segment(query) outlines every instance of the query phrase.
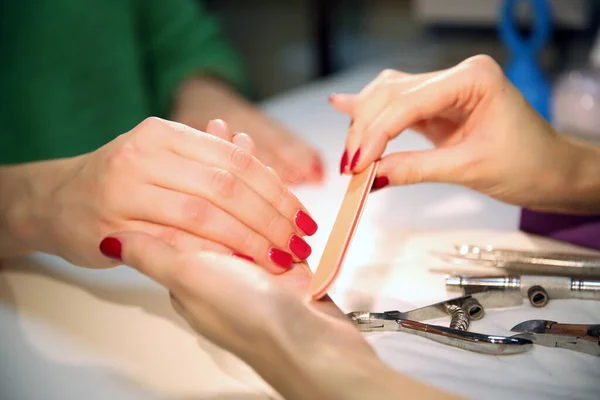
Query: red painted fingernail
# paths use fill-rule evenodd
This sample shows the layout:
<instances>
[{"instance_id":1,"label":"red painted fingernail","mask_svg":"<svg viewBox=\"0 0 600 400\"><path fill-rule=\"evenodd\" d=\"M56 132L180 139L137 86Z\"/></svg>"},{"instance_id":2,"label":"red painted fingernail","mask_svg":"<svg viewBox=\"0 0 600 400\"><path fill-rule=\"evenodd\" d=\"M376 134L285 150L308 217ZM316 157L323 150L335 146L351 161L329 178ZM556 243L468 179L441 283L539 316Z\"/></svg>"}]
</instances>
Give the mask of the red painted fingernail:
<instances>
[{"instance_id":1,"label":"red painted fingernail","mask_svg":"<svg viewBox=\"0 0 600 400\"><path fill-rule=\"evenodd\" d=\"M385 187L389 185L389 180L387 176L380 176L375 178L372 186L371 189L372 192L380 189Z\"/></svg>"},{"instance_id":2,"label":"red painted fingernail","mask_svg":"<svg viewBox=\"0 0 600 400\"><path fill-rule=\"evenodd\" d=\"M360 154L360 148L359 148L354 155L351 162L350 169L351 171L354 170L354 169L357 164L359 160Z\"/></svg>"},{"instance_id":3,"label":"red painted fingernail","mask_svg":"<svg viewBox=\"0 0 600 400\"><path fill-rule=\"evenodd\" d=\"M306 243L303 239L296 235L292 235L289 242L289 247L292 252L299 258L303 260L307 259L310 255L312 251L311 247Z\"/></svg>"},{"instance_id":4,"label":"red painted fingernail","mask_svg":"<svg viewBox=\"0 0 600 400\"><path fill-rule=\"evenodd\" d=\"M294 220L297 227L310 237L317 231L318 227L317 223L307 213L300 209L296 214Z\"/></svg>"},{"instance_id":5,"label":"red painted fingernail","mask_svg":"<svg viewBox=\"0 0 600 400\"><path fill-rule=\"evenodd\" d=\"M251 257L241 253L237 252L233 252L232 255L234 257L240 258L251 262L254 262L254 259Z\"/></svg>"},{"instance_id":6,"label":"red painted fingernail","mask_svg":"<svg viewBox=\"0 0 600 400\"><path fill-rule=\"evenodd\" d=\"M348 164L348 155L347 150L345 150L341 159L340 166L340 174L343 174Z\"/></svg>"},{"instance_id":7,"label":"red painted fingernail","mask_svg":"<svg viewBox=\"0 0 600 400\"><path fill-rule=\"evenodd\" d=\"M349 125L350 129L353 125L354 123L354 121L352 118Z\"/></svg>"},{"instance_id":8,"label":"red painted fingernail","mask_svg":"<svg viewBox=\"0 0 600 400\"><path fill-rule=\"evenodd\" d=\"M329 95L328 100L331 104L332 103L334 99L334 94L330 94L332 95Z\"/></svg>"},{"instance_id":9,"label":"red painted fingernail","mask_svg":"<svg viewBox=\"0 0 600 400\"><path fill-rule=\"evenodd\" d=\"M291 266L293 261L293 257L288 253L281 250L275 248L271 248L268 254L271 261L282 268L289 269Z\"/></svg>"},{"instance_id":10,"label":"red painted fingernail","mask_svg":"<svg viewBox=\"0 0 600 400\"><path fill-rule=\"evenodd\" d=\"M118 260L122 260L121 256L122 252L122 246L121 242L117 239L112 237L107 237L102 240L99 247L102 254L110 258Z\"/></svg>"}]
</instances>

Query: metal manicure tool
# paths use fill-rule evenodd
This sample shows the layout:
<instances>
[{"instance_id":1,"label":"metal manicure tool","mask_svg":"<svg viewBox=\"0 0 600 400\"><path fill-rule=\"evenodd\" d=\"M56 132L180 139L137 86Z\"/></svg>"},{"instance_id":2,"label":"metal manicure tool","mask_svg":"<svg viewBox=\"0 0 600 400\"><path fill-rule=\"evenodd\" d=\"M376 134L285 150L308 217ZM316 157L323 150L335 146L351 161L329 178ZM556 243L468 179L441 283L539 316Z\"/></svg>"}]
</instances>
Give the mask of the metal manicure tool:
<instances>
[{"instance_id":1,"label":"metal manicure tool","mask_svg":"<svg viewBox=\"0 0 600 400\"><path fill-rule=\"evenodd\" d=\"M580 277L600 277L600 256L585 255L570 253L562 253L540 252L499 248L495 248L491 246L481 246L463 244L455 246L455 253L446 253L434 252L433 254L451 263L501 268L510 273L536 274Z\"/></svg>"},{"instance_id":2,"label":"metal manicure tool","mask_svg":"<svg viewBox=\"0 0 600 400\"><path fill-rule=\"evenodd\" d=\"M480 334L467 331L471 321L483 318L485 308L506 307L517 306L522 303L522 296L518 290L507 290L476 293L444 301L407 312L389 311L380 313L366 312L352 312L347 315L361 332L397 331L415 334L444 344L480 353L498 355L521 353L532 349L533 343L530 339ZM451 318L450 327L430 325L419 322L449 315Z\"/></svg>"},{"instance_id":3,"label":"metal manicure tool","mask_svg":"<svg viewBox=\"0 0 600 400\"><path fill-rule=\"evenodd\" d=\"M588 280L557 276L548 276L524 275L519 277L515 276L501 277L496 276L484 277L475 277L453 276L446 278L446 288L450 291L462 290L466 294L483 291L508 290L519 290L524 297L528 298L532 306L537 307L545 307L550 299L579 299L600 300L600 280Z\"/></svg>"},{"instance_id":4,"label":"metal manicure tool","mask_svg":"<svg viewBox=\"0 0 600 400\"><path fill-rule=\"evenodd\" d=\"M563 348L595 356L600 356L600 325L561 324L554 321L538 320L530 320L521 323L513 327L510 331L522 333L510 337L517 338L528 339L538 345L549 347Z\"/></svg>"}]
</instances>

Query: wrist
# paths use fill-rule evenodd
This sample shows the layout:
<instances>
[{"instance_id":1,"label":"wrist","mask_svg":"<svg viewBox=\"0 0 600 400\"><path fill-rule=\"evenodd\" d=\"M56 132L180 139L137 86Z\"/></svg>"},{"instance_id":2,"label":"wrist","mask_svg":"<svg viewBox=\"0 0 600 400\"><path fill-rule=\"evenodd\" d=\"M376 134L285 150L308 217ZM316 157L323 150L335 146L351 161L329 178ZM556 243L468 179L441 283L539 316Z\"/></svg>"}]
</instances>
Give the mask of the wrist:
<instances>
[{"instance_id":1,"label":"wrist","mask_svg":"<svg viewBox=\"0 0 600 400\"><path fill-rule=\"evenodd\" d=\"M451 397L437 389L397 373L383 363L356 329L349 322L304 309L304 312L292 312L287 315L294 315L294 320L270 330L271 345L268 350L254 355L248 363L275 389L286 399L301 399L308 398L329 399L402 398L438 399Z\"/></svg>"},{"instance_id":2,"label":"wrist","mask_svg":"<svg viewBox=\"0 0 600 400\"><path fill-rule=\"evenodd\" d=\"M573 156L578 160L570 190L570 197L575 202L571 207L574 212L585 213L600 213L600 147L588 145L581 143L577 143L573 146L578 150L578 156Z\"/></svg>"},{"instance_id":3,"label":"wrist","mask_svg":"<svg viewBox=\"0 0 600 400\"><path fill-rule=\"evenodd\" d=\"M312 340L279 337L274 340L270 351L256 356L250 364L266 381L286 399L302 399L306 398L335 399L342 398L350 400L368 398L372 395L377 394L376 383L378 372L383 366L373 353L365 354L361 352L357 353L329 340Z\"/></svg>"},{"instance_id":4,"label":"wrist","mask_svg":"<svg viewBox=\"0 0 600 400\"><path fill-rule=\"evenodd\" d=\"M600 147L587 144L559 135L557 142L558 149L556 159L560 176L550 189L554 191L549 197L553 199L553 206L542 210L547 211L561 212L573 214L592 214L600 212Z\"/></svg>"},{"instance_id":5,"label":"wrist","mask_svg":"<svg viewBox=\"0 0 600 400\"><path fill-rule=\"evenodd\" d=\"M53 252L45 242L44 223L53 217L53 212L50 208L52 194L58 186L65 172L75 159L62 159L49 161L36 162L0 168L0 231L0 236L2 240L0 247L0 256L9 257L15 257L25 255L34 251Z\"/></svg>"},{"instance_id":6,"label":"wrist","mask_svg":"<svg viewBox=\"0 0 600 400\"><path fill-rule=\"evenodd\" d=\"M0 167L0 236L2 240L0 242L0 257L15 257L25 255L34 250L25 241L26 232L30 230L29 223L32 213L31 199L32 185L29 179L31 164L21 164L23 165L8 166Z\"/></svg>"}]
</instances>

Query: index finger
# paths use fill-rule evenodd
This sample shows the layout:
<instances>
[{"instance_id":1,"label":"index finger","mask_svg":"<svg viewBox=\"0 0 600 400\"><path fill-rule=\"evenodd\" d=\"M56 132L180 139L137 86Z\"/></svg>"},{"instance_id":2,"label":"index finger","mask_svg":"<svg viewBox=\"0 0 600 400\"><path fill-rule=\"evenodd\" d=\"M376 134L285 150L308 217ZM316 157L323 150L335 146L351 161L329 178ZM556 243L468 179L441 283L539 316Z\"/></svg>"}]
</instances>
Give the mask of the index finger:
<instances>
[{"instance_id":1,"label":"index finger","mask_svg":"<svg viewBox=\"0 0 600 400\"><path fill-rule=\"evenodd\" d=\"M264 199L282 215L294 224L300 233L311 236L317 231L318 226L301 202L291 192L276 175L272 174L258 159L234 144L197 131L192 135L177 135L172 142L173 151L178 155L197 162L214 166L231 172L245 184Z\"/></svg>"},{"instance_id":2,"label":"index finger","mask_svg":"<svg viewBox=\"0 0 600 400\"><path fill-rule=\"evenodd\" d=\"M470 112L480 99L485 79L475 70L462 63L450 69L416 76L407 86L400 85L397 89L384 86L372 92L370 102L383 107L374 112L365 107L364 113L370 113L362 122L362 127L354 127L356 146L360 151L360 156L354 164L353 172L357 173L362 171L372 162L381 157L385 150L387 143L406 129L420 121L434 118L442 112L454 109L460 109Z\"/></svg>"}]
</instances>

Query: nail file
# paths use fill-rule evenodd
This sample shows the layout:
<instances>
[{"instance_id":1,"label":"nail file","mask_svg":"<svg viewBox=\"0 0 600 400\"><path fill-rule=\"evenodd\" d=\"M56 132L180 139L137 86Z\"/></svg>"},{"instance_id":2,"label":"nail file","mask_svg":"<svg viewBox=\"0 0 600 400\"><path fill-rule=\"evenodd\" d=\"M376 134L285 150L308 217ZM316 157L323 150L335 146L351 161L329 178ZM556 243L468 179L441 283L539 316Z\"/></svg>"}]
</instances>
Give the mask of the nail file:
<instances>
[{"instance_id":1,"label":"nail file","mask_svg":"<svg viewBox=\"0 0 600 400\"><path fill-rule=\"evenodd\" d=\"M314 276L308 288L308 292L312 299L317 300L325 296L327 292L339 274L343 261L359 221L374 180L379 162L375 162L362 172L353 176L350 182L345 196L337 216L327 243L320 261Z\"/></svg>"}]
</instances>

